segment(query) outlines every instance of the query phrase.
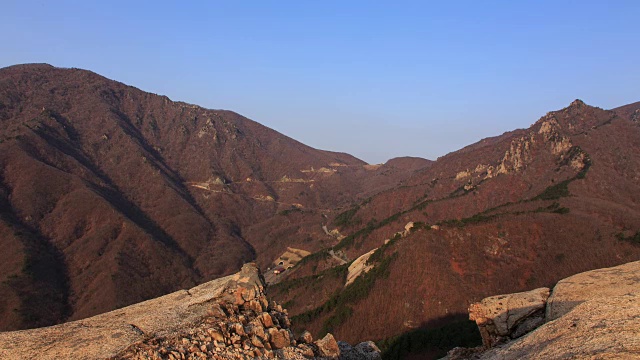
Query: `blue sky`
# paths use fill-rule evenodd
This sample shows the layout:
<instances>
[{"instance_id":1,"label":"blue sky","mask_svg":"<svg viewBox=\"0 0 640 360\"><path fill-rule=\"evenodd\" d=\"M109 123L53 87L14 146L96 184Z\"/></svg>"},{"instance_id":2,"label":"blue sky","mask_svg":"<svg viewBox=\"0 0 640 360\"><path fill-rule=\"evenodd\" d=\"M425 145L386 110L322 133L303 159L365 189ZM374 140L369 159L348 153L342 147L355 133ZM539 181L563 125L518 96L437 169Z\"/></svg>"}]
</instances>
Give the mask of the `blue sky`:
<instances>
[{"instance_id":1,"label":"blue sky","mask_svg":"<svg viewBox=\"0 0 640 360\"><path fill-rule=\"evenodd\" d=\"M323 149L348 152L373 164L398 156L418 156L433 159L489 136L528 126L548 111L564 107L577 97L594 106L611 108L640 100L640 25L640 1L231 1L110 1L106 2L2 0L0 15L0 68L18 63L45 62L56 66L84 68L153 93L211 108L233 110L311 146Z\"/></svg>"}]
</instances>

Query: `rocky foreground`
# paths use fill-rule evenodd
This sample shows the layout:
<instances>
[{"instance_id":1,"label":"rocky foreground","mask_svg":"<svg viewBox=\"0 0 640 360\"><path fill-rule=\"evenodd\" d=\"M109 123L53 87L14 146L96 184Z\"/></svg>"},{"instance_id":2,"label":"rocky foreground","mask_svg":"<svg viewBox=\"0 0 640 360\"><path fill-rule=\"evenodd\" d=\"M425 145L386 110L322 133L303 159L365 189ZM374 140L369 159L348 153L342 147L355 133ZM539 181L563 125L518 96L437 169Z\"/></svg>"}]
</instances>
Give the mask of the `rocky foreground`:
<instances>
[{"instance_id":1,"label":"rocky foreground","mask_svg":"<svg viewBox=\"0 0 640 360\"><path fill-rule=\"evenodd\" d=\"M257 267L253 263L244 265L241 271L234 275L211 281L188 290L184 290L97 316L46 328L0 333L0 358L5 359L274 359L380 359L380 351L373 342L364 342L353 347L347 343L337 342L331 334L327 334L324 338L314 341L310 333L305 332L296 339L290 329L290 322L286 310L274 302L269 303L266 296L263 279Z\"/></svg>"},{"instance_id":2,"label":"rocky foreground","mask_svg":"<svg viewBox=\"0 0 640 360\"><path fill-rule=\"evenodd\" d=\"M471 305L469 311L471 320L475 320L483 338L484 347L472 349L453 349L445 359L451 360L472 359L488 360L493 359L507 360L514 359L640 359L640 260L619 266L581 273L559 281L553 289L543 288L521 293L493 296Z\"/></svg>"}]
</instances>

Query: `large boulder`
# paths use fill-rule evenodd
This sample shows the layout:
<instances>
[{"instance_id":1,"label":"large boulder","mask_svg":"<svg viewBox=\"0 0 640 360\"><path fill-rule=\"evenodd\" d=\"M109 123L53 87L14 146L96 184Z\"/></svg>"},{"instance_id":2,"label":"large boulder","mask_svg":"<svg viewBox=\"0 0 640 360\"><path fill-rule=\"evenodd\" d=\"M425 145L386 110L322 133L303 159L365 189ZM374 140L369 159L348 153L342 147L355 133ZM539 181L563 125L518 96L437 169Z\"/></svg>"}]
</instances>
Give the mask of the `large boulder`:
<instances>
[{"instance_id":1,"label":"large boulder","mask_svg":"<svg viewBox=\"0 0 640 360\"><path fill-rule=\"evenodd\" d=\"M314 343L317 347L318 351L318 355L325 358L336 359L340 356L340 349L335 339L331 333L327 333L325 337L319 340Z\"/></svg>"},{"instance_id":2,"label":"large boulder","mask_svg":"<svg viewBox=\"0 0 640 360\"><path fill-rule=\"evenodd\" d=\"M445 359L451 360L474 359L498 359L502 360L525 359L640 359L640 260L615 267L594 270L578 274L562 280L554 287L552 295L547 299L545 308L544 299L548 294L548 289L537 289L530 292L490 297L470 307L470 318L477 322L486 347L470 349L457 348L449 352ZM506 343L500 341L527 331L534 325L541 322L542 312L546 322L526 335ZM529 308L523 305L530 301L534 305Z\"/></svg>"},{"instance_id":3,"label":"large boulder","mask_svg":"<svg viewBox=\"0 0 640 360\"><path fill-rule=\"evenodd\" d=\"M340 351L340 360L380 360L382 359L380 350L373 341L369 341L360 343L356 346L352 346L345 342L339 341L338 344Z\"/></svg>"},{"instance_id":4,"label":"large boulder","mask_svg":"<svg viewBox=\"0 0 640 360\"><path fill-rule=\"evenodd\" d=\"M640 359L640 294L631 294L590 300L577 306L565 315L540 327L526 336L509 343L493 348L482 354L479 359L495 359L508 360L525 359Z\"/></svg>"},{"instance_id":5,"label":"large boulder","mask_svg":"<svg viewBox=\"0 0 640 360\"><path fill-rule=\"evenodd\" d=\"M544 323L545 307L550 292L550 288L540 288L531 291L518 293L494 296L483 299L480 303L474 303L469 308L469 316L470 320L476 321L483 339L483 346L490 347L502 341L519 337L532 330Z\"/></svg>"},{"instance_id":6,"label":"large boulder","mask_svg":"<svg viewBox=\"0 0 640 360\"><path fill-rule=\"evenodd\" d=\"M270 344L273 349L281 349L285 347L290 346L290 335L289 331L285 329L269 328L268 331L269 336Z\"/></svg>"}]
</instances>

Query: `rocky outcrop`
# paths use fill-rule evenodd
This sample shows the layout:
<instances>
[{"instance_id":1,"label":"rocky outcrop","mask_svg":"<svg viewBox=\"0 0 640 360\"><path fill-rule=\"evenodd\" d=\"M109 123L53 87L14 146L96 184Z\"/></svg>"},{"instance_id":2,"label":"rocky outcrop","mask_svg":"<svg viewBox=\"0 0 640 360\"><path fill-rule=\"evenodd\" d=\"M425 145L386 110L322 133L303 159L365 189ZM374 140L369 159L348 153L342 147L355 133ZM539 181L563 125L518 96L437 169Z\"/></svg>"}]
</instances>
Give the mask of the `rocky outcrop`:
<instances>
[{"instance_id":1,"label":"rocky outcrop","mask_svg":"<svg viewBox=\"0 0 640 360\"><path fill-rule=\"evenodd\" d=\"M340 349L340 358L346 360L366 359L369 360L381 360L382 358L380 353L380 349L371 341L367 341L359 344L354 347L347 343L343 342L337 342Z\"/></svg>"},{"instance_id":2,"label":"rocky outcrop","mask_svg":"<svg viewBox=\"0 0 640 360\"><path fill-rule=\"evenodd\" d=\"M411 231L414 227L414 222L409 222L405 225L404 229L406 229L402 232L402 236L404 237L408 236L411 232Z\"/></svg>"},{"instance_id":3,"label":"rocky outcrop","mask_svg":"<svg viewBox=\"0 0 640 360\"><path fill-rule=\"evenodd\" d=\"M543 324L545 319L545 305L551 291L547 288L540 288L531 291L512 294L495 296L483 299L480 303L472 304L469 309L469 318L477 324L483 339L483 346L490 347L502 341L519 337Z\"/></svg>"},{"instance_id":4,"label":"rocky outcrop","mask_svg":"<svg viewBox=\"0 0 640 360\"><path fill-rule=\"evenodd\" d=\"M360 276L360 275L369 271L374 267L373 264L368 264L367 262L369 258L378 248L375 248L370 251L362 255L355 260L349 265L348 269L348 273L346 279L345 287L349 285L354 282L356 278Z\"/></svg>"},{"instance_id":5,"label":"rocky outcrop","mask_svg":"<svg viewBox=\"0 0 640 360\"><path fill-rule=\"evenodd\" d=\"M377 247L362 255L357 258L349 265L346 279L345 286L346 287L351 284L360 276L368 272L374 268L374 264L368 262L369 258L379 249ZM394 237L399 237L403 238L409 235L414 227L414 222L408 222L404 227L404 231L395 232ZM385 239L383 244L388 244L392 239Z\"/></svg>"},{"instance_id":6,"label":"rocky outcrop","mask_svg":"<svg viewBox=\"0 0 640 360\"><path fill-rule=\"evenodd\" d=\"M507 174L521 171L526 165L532 161L533 157L531 151L532 146L535 142L534 134L532 134L528 137L523 136L522 138L515 139L511 142L510 147L505 153L502 160L496 169L496 174Z\"/></svg>"},{"instance_id":7,"label":"rocky outcrop","mask_svg":"<svg viewBox=\"0 0 640 360\"><path fill-rule=\"evenodd\" d=\"M565 315L544 325L528 335L512 342L489 350L474 358L486 360L493 359L509 360L524 359L636 359L640 358L640 294L636 293L588 301L577 306Z\"/></svg>"},{"instance_id":8,"label":"rocky outcrop","mask_svg":"<svg viewBox=\"0 0 640 360\"><path fill-rule=\"evenodd\" d=\"M318 350L317 352L319 356L329 358L336 358L340 356L340 349L337 342L334 337L330 334L326 334L325 337L316 341L315 344Z\"/></svg>"},{"instance_id":9,"label":"rocky outcrop","mask_svg":"<svg viewBox=\"0 0 640 360\"><path fill-rule=\"evenodd\" d=\"M467 179L465 178L471 177L471 172L468 170L463 170L465 171L458 172L455 177L455 180L460 180Z\"/></svg>"},{"instance_id":10,"label":"rocky outcrop","mask_svg":"<svg viewBox=\"0 0 640 360\"><path fill-rule=\"evenodd\" d=\"M478 323L484 342L484 348L468 349L457 348L448 353L447 360L466 359L499 359L503 360L518 359L623 359L640 358L640 261L618 266L585 272L562 280L554 288L548 300L548 289L544 288L522 293L487 298L470 308L470 318ZM532 332L509 342L504 342L522 335L526 329ZM529 325L524 327L511 325L516 323ZM542 325L533 330L536 324ZM530 302L533 306L525 306Z\"/></svg>"},{"instance_id":11,"label":"rocky outcrop","mask_svg":"<svg viewBox=\"0 0 640 360\"><path fill-rule=\"evenodd\" d=\"M495 174L508 174L522 171L525 167L533 161L535 148L546 147L551 153L563 160L568 158L568 162L575 170L581 170L585 165L585 159L586 155L582 152L570 152L574 145L568 136L563 135L562 128L554 113L549 113L538 121L538 132L531 130L528 135L512 140L510 147L505 153L502 160L496 168ZM486 178L491 178L493 175L493 171L487 174ZM571 106L576 107L581 105L574 101Z\"/></svg>"},{"instance_id":12,"label":"rocky outcrop","mask_svg":"<svg viewBox=\"0 0 640 360\"><path fill-rule=\"evenodd\" d=\"M314 342L310 333L306 332L296 341L291 329L287 311L274 302L269 303L265 294L265 283L255 264L245 264L239 273L209 282L191 289L180 291L158 298L86 319L50 327L30 330L0 333L0 358L7 359L215 359L307 359L314 358L341 359L341 348L331 334ZM348 359L371 359L371 352L379 353L376 347L363 343L353 349L374 349L370 351L348 351Z\"/></svg>"}]
</instances>

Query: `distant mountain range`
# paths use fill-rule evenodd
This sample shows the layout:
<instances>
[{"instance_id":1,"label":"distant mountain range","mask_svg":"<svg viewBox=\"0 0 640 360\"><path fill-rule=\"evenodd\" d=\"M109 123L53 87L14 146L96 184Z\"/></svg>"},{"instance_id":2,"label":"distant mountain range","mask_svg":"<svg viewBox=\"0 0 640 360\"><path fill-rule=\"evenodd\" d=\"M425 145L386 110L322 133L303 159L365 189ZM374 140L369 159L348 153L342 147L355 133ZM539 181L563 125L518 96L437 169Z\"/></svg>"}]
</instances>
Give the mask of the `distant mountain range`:
<instances>
[{"instance_id":1,"label":"distant mountain range","mask_svg":"<svg viewBox=\"0 0 640 360\"><path fill-rule=\"evenodd\" d=\"M575 101L564 109L548 113L530 127L483 140L433 161L417 158L398 158L381 165L370 165L348 154L316 150L230 111L206 109L145 92L86 71L35 64L0 68L0 246L0 330L43 326L95 315L239 271L242 264L254 259L265 272L292 249L311 253L272 278L271 295L287 307L296 327L313 329L317 335L328 330L350 342L374 340L400 341L402 335L456 322L469 304L489 295L533 289L582 271L625 263L640 257L640 102L607 111ZM350 269L354 282L344 287Z\"/></svg>"}]
</instances>

